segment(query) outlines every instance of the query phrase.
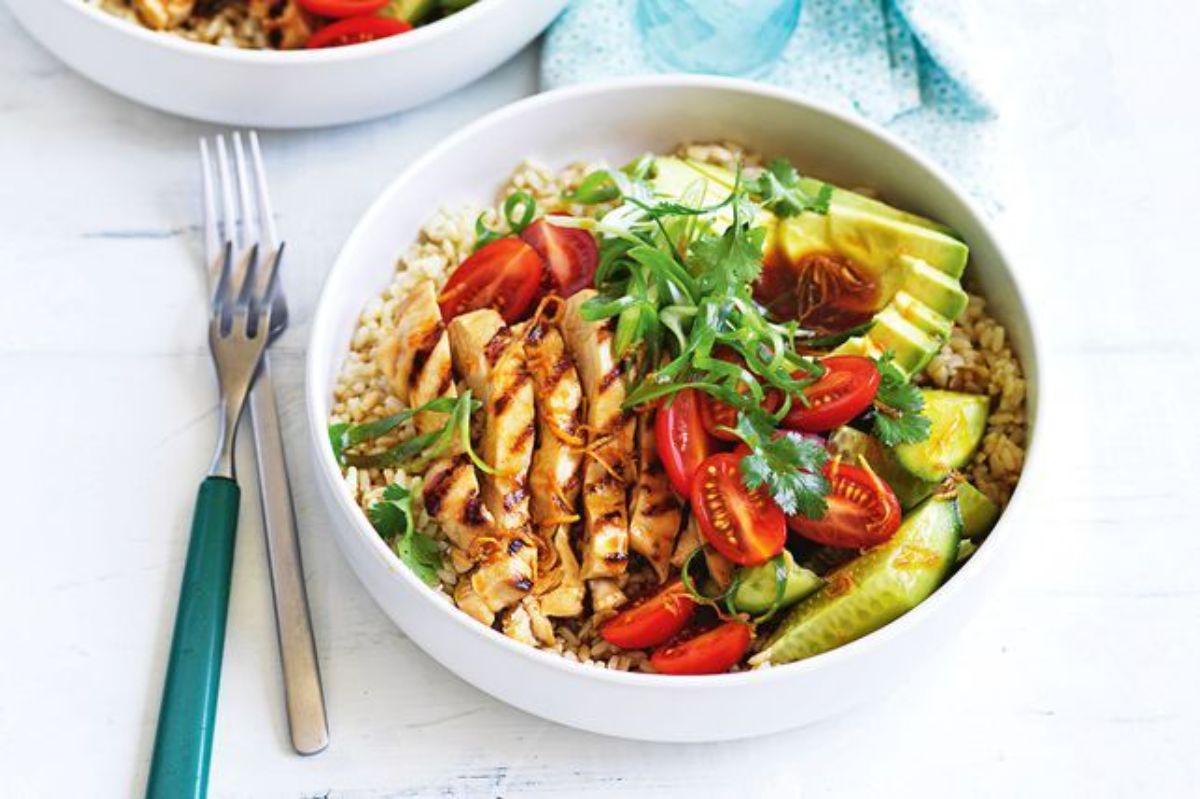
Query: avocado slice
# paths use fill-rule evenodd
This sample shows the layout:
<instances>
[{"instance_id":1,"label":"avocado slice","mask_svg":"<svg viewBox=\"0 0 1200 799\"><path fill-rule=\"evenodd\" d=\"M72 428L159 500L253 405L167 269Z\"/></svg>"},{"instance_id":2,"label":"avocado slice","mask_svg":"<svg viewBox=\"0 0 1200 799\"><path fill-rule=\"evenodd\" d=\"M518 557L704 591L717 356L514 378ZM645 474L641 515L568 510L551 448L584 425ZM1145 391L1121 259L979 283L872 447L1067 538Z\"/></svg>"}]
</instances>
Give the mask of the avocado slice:
<instances>
[{"instance_id":1,"label":"avocado slice","mask_svg":"<svg viewBox=\"0 0 1200 799\"><path fill-rule=\"evenodd\" d=\"M905 290L900 290L894 296L891 304L900 316L929 335L943 341L949 337L953 324L952 319L947 318L916 298Z\"/></svg>"},{"instance_id":2,"label":"avocado slice","mask_svg":"<svg viewBox=\"0 0 1200 799\"><path fill-rule=\"evenodd\" d=\"M963 522L963 537L973 539L984 537L993 528L1001 513L1001 507L966 480L957 483L957 497L960 514Z\"/></svg>"},{"instance_id":3,"label":"avocado slice","mask_svg":"<svg viewBox=\"0 0 1200 799\"><path fill-rule=\"evenodd\" d=\"M737 610L753 614L763 613L769 610L775 602L778 589L775 563L773 559L757 566L741 568L737 574L738 586L734 594L733 603ZM783 593L778 605L780 609L789 607L820 588L824 581L814 572L798 565L789 551L785 549L782 554L784 560L783 567L786 580Z\"/></svg>"},{"instance_id":4,"label":"avocado slice","mask_svg":"<svg viewBox=\"0 0 1200 799\"><path fill-rule=\"evenodd\" d=\"M939 484L916 478L900 465L893 452L872 436L854 428L846 426L835 430L829 440L835 451L841 454L849 463L855 463L861 455L878 476L891 487L904 510L909 510L931 495Z\"/></svg>"},{"instance_id":5,"label":"avocado slice","mask_svg":"<svg viewBox=\"0 0 1200 799\"><path fill-rule=\"evenodd\" d=\"M920 259L907 255L900 255L899 260L904 273L900 283L908 294L948 320L956 320L967 306L968 298L958 279L936 269Z\"/></svg>"},{"instance_id":6,"label":"avocado slice","mask_svg":"<svg viewBox=\"0 0 1200 799\"><path fill-rule=\"evenodd\" d=\"M415 26L428 20L439 6L439 0L389 0L388 4L381 9L378 13L383 16L405 21Z\"/></svg>"},{"instance_id":7,"label":"avocado slice","mask_svg":"<svg viewBox=\"0 0 1200 799\"><path fill-rule=\"evenodd\" d=\"M889 351L894 355L894 364L910 377L922 370L941 348L948 334L931 335L903 316L893 303L874 317L873 325L864 335L849 339L834 350L834 354L850 354L873 358L877 358Z\"/></svg>"},{"instance_id":8,"label":"avocado slice","mask_svg":"<svg viewBox=\"0 0 1200 799\"><path fill-rule=\"evenodd\" d=\"M896 459L909 473L922 480L941 481L953 470L961 467L968 462L983 438L991 402L987 396L932 389L921 389L926 404L922 413L931 420L930 436L922 442L898 445L895 449Z\"/></svg>"},{"instance_id":9,"label":"avocado slice","mask_svg":"<svg viewBox=\"0 0 1200 799\"><path fill-rule=\"evenodd\" d=\"M765 648L750 659L751 666L784 664L814 656L841 646L879 629L924 601L942 582L955 560L962 530L962 524L954 497L934 495L906 516L894 536L887 542L871 549L828 575L826 585L794 608L770 637Z\"/></svg>"},{"instance_id":10,"label":"avocado slice","mask_svg":"<svg viewBox=\"0 0 1200 799\"><path fill-rule=\"evenodd\" d=\"M875 323L865 336L872 341L876 348L884 352L891 351L895 357L895 363L909 376L919 372L925 367L942 345L942 338L929 335L903 317L892 304L875 316Z\"/></svg>"},{"instance_id":11,"label":"avocado slice","mask_svg":"<svg viewBox=\"0 0 1200 799\"><path fill-rule=\"evenodd\" d=\"M826 185L832 189L830 204L855 209L925 228L953 238L958 238L957 234L950 227L918 215L895 208L881 201L853 191L835 186L815 178L802 177L800 181L801 189L811 195L817 195ZM698 161L664 157L657 161L671 161L676 163L668 165L668 169L677 169L677 165L698 172L711 181L732 189L734 176L731 171L723 167Z\"/></svg>"},{"instance_id":12,"label":"avocado slice","mask_svg":"<svg viewBox=\"0 0 1200 799\"><path fill-rule=\"evenodd\" d=\"M780 220L776 236L781 251L794 263L810 252L834 251L869 271L871 276L884 290L898 286L903 270L899 268L898 256L907 255L921 259L953 278L960 277L967 263L969 249L963 242L932 230L889 217L881 216L856 208L831 204L827 214L807 212ZM886 292L885 301L893 292Z\"/></svg>"},{"instance_id":13,"label":"avocado slice","mask_svg":"<svg viewBox=\"0 0 1200 799\"><path fill-rule=\"evenodd\" d=\"M793 261L813 250L838 252L871 271L876 278L891 268L897 255L906 254L922 259L955 278L960 276L967 262L968 248L963 242L948 233L948 228L918 216L901 211L876 200L835 187L828 214L804 213L779 221L778 247ZM709 188L704 193L707 202L720 202L732 189L736 175L724 167L667 156L655 158L653 185L657 193L671 197L681 197L688 188L701 181ZM804 178L801 185L812 190L819 189L822 182ZM880 280L886 290L897 280ZM887 291L882 303L890 299L891 291Z\"/></svg>"},{"instance_id":14,"label":"avocado slice","mask_svg":"<svg viewBox=\"0 0 1200 799\"><path fill-rule=\"evenodd\" d=\"M702 164L673 157L655 157L651 184L655 193L696 207L716 205L726 199L731 191L734 183L733 173L720 167ZM723 231L733 220L733 208L726 207L715 214L715 228L717 232ZM775 215L763 210L756 221L770 232L776 223ZM773 236L767 235L769 241Z\"/></svg>"},{"instance_id":15,"label":"avocado slice","mask_svg":"<svg viewBox=\"0 0 1200 799\"><path fill-rule=\"evenodd\" d=\"M918 215L898 209L881 201L853 191L833 186L815 178L801 178L801 187L805 192L815 195L826 185L832 186L831 204L846 206L928 229L953 238L959 238L957 233L948 226Z\"/></svg>"}]
</instances>

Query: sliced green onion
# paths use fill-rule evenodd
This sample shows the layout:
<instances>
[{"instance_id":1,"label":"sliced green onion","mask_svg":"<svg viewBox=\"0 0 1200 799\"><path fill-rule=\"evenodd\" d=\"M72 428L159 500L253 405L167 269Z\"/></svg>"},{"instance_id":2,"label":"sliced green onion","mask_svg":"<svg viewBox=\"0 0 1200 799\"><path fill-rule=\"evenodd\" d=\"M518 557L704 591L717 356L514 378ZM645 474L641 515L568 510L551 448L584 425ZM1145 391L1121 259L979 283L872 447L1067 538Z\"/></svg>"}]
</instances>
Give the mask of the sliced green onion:
<instances>
[{"instance_id":1,"label":"sliced green onion","mask_svg":"<svg viewBox=\"0 0 1200 799\"><path fill-rule=\"evenodd\" d=\"M537 204L533 197L525 191L515 191L506 198L503 205L504 215L513 234L520 234L533 221L537 211ZM519 210L520 216L515 215Z\"/></svg>"}]
</instances>

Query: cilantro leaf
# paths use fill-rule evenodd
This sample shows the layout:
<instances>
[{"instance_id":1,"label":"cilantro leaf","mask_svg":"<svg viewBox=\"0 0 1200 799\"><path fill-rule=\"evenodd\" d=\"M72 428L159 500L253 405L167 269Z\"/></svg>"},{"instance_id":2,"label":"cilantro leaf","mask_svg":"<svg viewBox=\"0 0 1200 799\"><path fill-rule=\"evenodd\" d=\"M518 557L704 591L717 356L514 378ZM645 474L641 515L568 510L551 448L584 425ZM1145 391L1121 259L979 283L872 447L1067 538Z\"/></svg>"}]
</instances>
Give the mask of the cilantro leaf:
<instances>
[{"instance_id":1,"label":"cilantro leaf","mask_svg":"<svg viewBox=\"0 0 1200 799\"><path fill-rule=\"evenodd\" d=\"M920 412L924 407L924 399L919 389L908 381L905 375L894 363L894 354L889 351L875 361L881 380L875 399L875 410L873 426L874 435L886 446L893 447L902 443L915 443L927 439L930 433L931 420Z\"/></svg>"},{"instance_id":2,"label":"cilantro leaf","mask_svg":"<svg viewBox=\"0 0 1200 799\"><path fill-rule=\"evenodd\" d=\"M393 549L403 562L426 584L435 585L439 579L437 573L442 564L440 549L434 539L415 530L413 523L412 494L407 487L393 483L385 489L382 500L372 504L368 510L368 517L376 530L385 540L389 540Z\"/></svg>"},{"instance_id":3,"label":"cilantro leaf","mask_svg":"<svg viewBox=\"0 0 1200 799\"><path fill-rule=\"evenodd\" d=\"M825 497L831 488L821 472L828 460L828 452L817 439L789 431L776 434L771 417L763 412L742 413L738 415L735 431L751 449L751 454L742 458L740 465L743 482L751 491L763 487L786 515L802 514L809 518L821 518L826 512Z\"/></svg>"},{"instance_id":4,"label":"cilantro leaf","mask_svg":"<svg viewBox=\"0 0 1200 799\"><path fill-rule=\"evenodd\" d=\"M748 285L756 281L763 268L762 255L765 230L760 227L752 227L734 222L720 235L711 234L699 236L691 243L689 265L699 278L699 289L701 293L716 294L728 293L735 287Z\"/></svg>"},{"instance_id":5,"label":"cilantro leaf","mask_svg":"<svg viewBox=\"0 0 1200 799\"><path fill-rule=\"evenodd\" d=\"M764 207L780 217L794 216L806 211L824 214L828 212L833 189L829 184L821 183L816 194L811 194L802 187L800 176L792 165L785 159L775 159L769 163L764 171L748 185L751 192L758 195Z\"/></svg>"}]
</instances>

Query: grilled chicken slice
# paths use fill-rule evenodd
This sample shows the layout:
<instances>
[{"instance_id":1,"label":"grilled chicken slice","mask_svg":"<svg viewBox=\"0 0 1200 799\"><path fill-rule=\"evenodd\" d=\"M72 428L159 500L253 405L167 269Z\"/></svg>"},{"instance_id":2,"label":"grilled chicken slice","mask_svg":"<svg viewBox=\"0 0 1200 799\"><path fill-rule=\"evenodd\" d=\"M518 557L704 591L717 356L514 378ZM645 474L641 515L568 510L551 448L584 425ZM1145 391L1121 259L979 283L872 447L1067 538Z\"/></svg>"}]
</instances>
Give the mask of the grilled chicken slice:
<instances>
[{"instance_id":1,"label":"grilled chicken slice","mask_svg":"<svg viewBox=\"0 0 1200 799\"><path fill-rule=\"evenodd\" d=\"M736 564L726 558L705 542L694 514L689 516L688 522L679 536L669 564L680 570L697 547L702 547L707 569L709 574L721 589L728 587L736 570Z\"/></svg>"},{"instance_id":2,"label":"grilled chicken slice","mask_svg":"<svg viewBox=\"0 0 1200 799\"><path fill-rule=\"evenodd\" d=\"M483 606L494 614L514 605L528 595L534 583L537 557L536 546L521 537L505 537L501 538L481 537L472 544L472 555L478 564L466 579L470 584L470 591L477 595Z\"/></svg>"},{"instance_id":3,"label":"grilled chicken slice","mask_svg":"<svg viewBox=\"0 0 1200 799\"><path fill-rule=\"evenodd\" d=\"M670 565L681 570L687 559L695 549L703 544L703 541L693 513L684 527L675 544L675 548L670 560Z\"/></svg>"},{"instance_id":4,"label":"grilled chicken slice","mask_svg":"<svg viewBox=\"0 0 1200 799\"><path fill-rule=\"evenodd\" d=\"M558 557L556 582L538 597L541 611L544 615L552 617L574 617L582 614L585 589L580 573L580 567L571 545L570 526L563 524L554 529L551 541Z\"/></svg>"},{"instance_id":5,"label":"grilled chicken slice","mask_svg":"<svg viewBox=\"0 0 1200 799\"><path fill-rule=\"evenodd\" d=\"M419 407L439 397L455 397L457 393L454 384L450 346L432 282L423 282L412 290L397 313L397 324L393 335L379 346L376 357L377 363L387 379L394 395L411 408ZM440 429L446 424L447 414L427 411L418 414L414 421L418 434Z\"/></svg>"},{"instance_id":6,"label":"grilled chicken slice","mask_svg":"<svg viewBox=\"0 0 1200 799\"><path fill-rule=\"evenodd\" d=\"M608 615L627 602L627 598L621 588L617 579L613 578L597 578L589 581L593 614L603 617Z\"/></svg>"},{"instance_id":7,"label":"grilled chicken slice","mask_svg":"<svg viewBox=\"0 0 1200 799\"><path fill-rule=\"evenodd\" d=\"M625 395L622 369L614 355L611 324L584 320L580 307L596 293L592 290L583 290L566 300L560 324L567 348L575 362L588 404L588 456L585 460L583 484L585 538L582 572L584 578L614 577L625 572L627 566L629 529L625 493L632 476L634 419L621 408Z\"/></svg>"},{"instance_id":8,"label":"grilled chicken slice","mask_svg":"<svg viewBox=\"0 0 1200 799\"><path fill-rule=\"evenodd\" d=\"M395 332L378 348L376 359L395 396L409 407L419 407L438 397L456 397L449 343L432 283L426 282L415 287L398 311ZM426 472L422 494L426 510L458 547L467 548L475 538L491 530L495 524L492 515L483 504L476 472L456 441L444 457L434 462ZM424 411L415 416L414 425L418 434L441 429L447 423L447 413Z\"/></svg>"},{"instance_id":9,"label":"grilled chicken slice","mask_svg":"<svg viewBox=\"0 0 1200 799\"><path fill-rule=\"evenodd\" d=\"M537 548L531 535L527 481L534 442L534 406L532 382L526 370L523 348L495 310L485 309L457 316L447 327L452 358L460 375L482 403L485 415L481 455L496 473L485 475L482 493L483 504L495 521L495 532L478 538L471 544L471 557L479 564L468 578L473 590L492 613L512 606L529 594L537 577Z\"/></svg>"},{"instance_id":10,"label":"grilled chicken slice","mask_svg":"<svg viewBox=\"0 0 1200 799\"><path fill-rule=\"evenodd\" d=\"M422 497L425 509L457 547L466 551L478 537L488 534L494 529L494 519L483 502L474 468L466 453L435 461L426 472L422 489Z\"/></svg>"},{"instance_id":11,"label":"grilled chicken slice","mask_svg":"<svg viewBox=\"0 0 1200 799\"><path fill-rule=\"evenodd\" d=\"M530 646L544 645L551 647L554 643L553 626L540 609L537 602L531 597L525 597L521 602L501 615L501 628L506 635Z\"/></svg>"},{"instance_id":12,"label":"grilled chicken slice","mask_svg":"<svg viewBox=\"0 0 1200 799\"><path fill-rule=\"evenodd\" d=\"M639 473L633 492L629 533L631 548L648 560L662 583L669 575L672 550L682 520L682 505L672 487L657 454L652 414L642 414L637 423L637 434Z\"/></svg>"},{"instance_id":13,"label":"grilled chicken slice","mask_svg":"<svg viewBox=\"0 0 1200 799\"><path fill-rule=\"evenodd\" d=\"M483 405L485 421L481 456L496 472L485 476L482 497L502 533L526 537L530 535L528 475L534 447L535 421L533 384L527 370L522 342L514 338L498 313L491 309L483 309L458 316L448 325L451 353L460 374Z\"/></svg>"},{"instance_id":14,"label":"grilled chicken slice","mask_svg":"<svg viewBox=\"0 0 1200 799\"><path fill-rule=\"evenodd\" d=\"M470 579L464 577L455 585L454 598L456 606L486 626L491 626L495 620L495 613L488 607L481 597L475 590Z\"/></svg>"},{"instance_id":15,"label":"grilled chicken slice","mask_svg":"<svg viewBox=\"0 0 1200 799\"><path fill-rule=\"evenodd\" d=\"M133 5L140 19L146 26L156 30L166 30L174 28L188 19L192 13L196 0L134 0Z\"/></svg>"},{"instance_id":16,"label":"grilled chicken slice","mask_svg":"<svg viewBox=\"0 0 1200 799\"><path fill-rule=\"evenodd\" d=\"M548 542L554 527L576 520L575 508L580 486L580 467L583 456L581 422L582 390L576 369L567 356L561 333L547 322L537 318L522 331L528 368L533 380L537 420L538 439L530 471L531 514L535 524Z\"/></svg>"}]
</instances>

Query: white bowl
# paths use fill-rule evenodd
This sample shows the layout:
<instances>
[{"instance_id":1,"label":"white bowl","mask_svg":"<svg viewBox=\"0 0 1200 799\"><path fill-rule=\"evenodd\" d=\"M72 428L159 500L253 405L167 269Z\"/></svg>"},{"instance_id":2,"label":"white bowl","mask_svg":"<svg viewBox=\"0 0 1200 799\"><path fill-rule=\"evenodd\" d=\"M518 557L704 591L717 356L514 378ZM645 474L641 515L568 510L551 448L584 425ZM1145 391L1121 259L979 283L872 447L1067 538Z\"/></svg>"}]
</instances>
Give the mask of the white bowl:
<instances>
[{"instance_id":1,"label":"white bowl","mask_svg":"<svg viewBox=\"0 0 1200 799\"><path fill-rule=\"evenodd\" d=\"M953 225L972 247L971 271L989 298L992 310L1006 324L1029 379L1028 415L1031 425L1037 418L1038 361L1032 329L1013 273L981 213L942 172L900 142L866 123L773 88L729 79L664 77L578 87L543 94L499 110L455 134L411 166L386 189L354 230L327 279L313 324L307 364L307 412L319 482L339 523L333 532L350 563L378 604L417 644L457 675L507 703L555 721L604 734L661 741L710 741L762 734L811 722L887 691L958 629L997 576L997 562L1010 547L1025 490L1023 486L979 552L925 603L881 630L827 654L780 667L719 676L679 677L616 672L582 665L519 644L469 618L413 576L379 538L346 490L328 443L326 428L332 388L363 306L390 282L395 262L437 207L488 203L513 167L529 156L557 168L577 159L607 158L618 164L644 151L664 151L682 140L734 139L766 154L789 156L803 172L847 185L876 187L891 202ZM1028 453L1024 482L1035 479L1036 447Z\"/></svg>"},{"instance_id":2,"label":"white bowl","mask_svg":"<svg viewBox=\"0 0 1200 799\"><path fill-rule=\"evenodd\" d=\"M137 102L180 115L228 125L281 128L310 127L348 123L408 109L463 86L507 60L545 29L566 4L566 0L484 0L447 18L396 37L350 47L284 52L219 47L149 30L76 0L7 0L11 10L24 27L50 51L82 75Z\"/></svg>"}]
</instances>

